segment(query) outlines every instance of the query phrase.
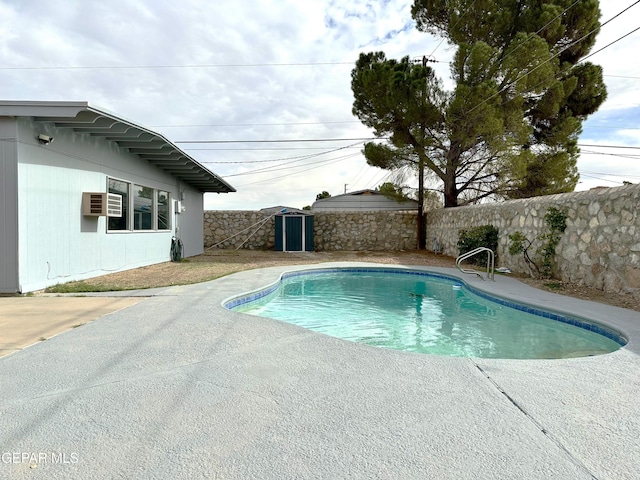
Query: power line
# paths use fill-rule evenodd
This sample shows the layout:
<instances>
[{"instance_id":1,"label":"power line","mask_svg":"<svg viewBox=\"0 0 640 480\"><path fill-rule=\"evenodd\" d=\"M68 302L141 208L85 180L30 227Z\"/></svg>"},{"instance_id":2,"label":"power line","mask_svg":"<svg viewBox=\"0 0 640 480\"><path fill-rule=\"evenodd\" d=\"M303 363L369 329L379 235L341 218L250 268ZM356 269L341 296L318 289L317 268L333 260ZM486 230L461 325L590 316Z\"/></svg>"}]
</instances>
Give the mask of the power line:
<instances>
[{"instance_id":1,"label":"power line","mask_svg":"<svg viewBox=\"0 0 640 480\"><path fill-rule=\"evenodd\" d=\"M472 9L475 4L477 0L473 0L472 4L467 8L454 25L452 29L456 29L455 28L462 20L467 13L468 12ZM444 35L438 44L434 49L429 57L433 57L435 53L439 48L445 40L446 38Z\"/></svg>"},{"instance_id":2,"label":"power line","mask_svg":"<svg viewBox=\"0 0 640 480\"><path fill-rule=\"evenodd\" d=\"M180 143L182 144L186 143L213 144L246 143L294 143L317 142L346 141L359 141L374 140L378 137L366 137L364 138L339 138L317 139L293 139L271 140L205 140L175 141L176 144Z\"/></svg>"},{"instance_id":3,"label":"power line","mask_svg":"<svg viewBox=\"0 0 640 480\"><path fill-rule=\"evenodd\" d=\"M276 161L291 160L301 160L308 159L331 153L345 149L356 148L355 145L359 145L360 143L354 144L318 153L306 155L284 158L264 160L246 161L206 161L200 163L213 164L237 164L260 163L267 163Z\"/></svg>"},{"instance_id":4,"label":"power line","mask_svg":"<svg viewBox=\"0 0 640 480\"><path fill-rule=\"evenodd\" d=\"M591 171L581 170L580 173L609 176L625 177L630 178L640 178L640 175L630 175L613 173L593 172Z\"/></svg>"},{"instance_id":5,"label":"power line","mask_svg":"<svg viewBox=\"0 0 640 480\"><path fill-rule=\"evenodd\" d=\"M593 33L597 32L601 28L640 2L640 0L637 1L609 19L604 23L588 32L578 39L570 43L553 55L526 72L522 74L512 81L507 84L497 92L485 99L466 113L470 113L475 110L500 94L516 83L542 66L554 59L573 46Z\"/></svg>"},{"instance_id":6,"label":"power line","mask_svg":"<svg viewBox=\"0 0 640 480\"><path fill-rule=\"evenodd\" d=\"M309 125L341 124L361 123L359 120L351 120L347 121L333 121L311 122L297 122L275 123L249 123L227 124L183 124L161 125L149 125L150 128L182 128L205 127L241 127L264 126L286 126ZM602 75L606 77L636 79L640 80L640 77L615 75ZM637 128L635 127L597 127L600 128Z\"/></svg>"},{"instance_id":7,"label":"power line","mask_svg":"<svg viewBox=\"0 0 640 480\"><path fill-rule=\"evenodd\" d=\"M640 80L640 77L634 76L613 75L607 74L603 74L603 77L621 78L628 79L633 79Z\"/></svg>"},{"instance_id":8,"label":"power line","mask_svg":"<svg viewBox=\"0 0 640 480\"><path fill-rule=\"evenodd\" d=\"M612 42L603 47L596 51L591 53L588 55L582 58L581 61L583 61L592 56L613 45L614 44L639 30L640 30L640 27L637 27L637 28L620 37Z\"/></svg>"},{"instance_id":9,"label":"power line","mask_svg":"<svg viewBox=\"0 0 640 480\"><path fill-rule=\"evenodd\" d=\"M170 65L123 65L101 66L96 65L92 66L42 66L26 67L22 66L0 67L0 70L106 70L111 69L115 70L136 69L167 69L190 68L235 68L258 67L278 67L301 66L316 66L339 65L354 65L354 62L299 62L295 63L264 63L242 64L200 64Z\"/></svg>"},{"instance_id":10,"label":"power line","mask_svg":"<svg viewBox=\"0 0 640 480\"><path fill-rule=\"evenodd\" d=\"M601 24L600 27L604 26L624 13L634 6L640 3L640 0L638 0L624 9L620 12L612 17L608 20Z\"/></svg>"},{"instance_id":11,"label":"power line","mask_svg":"<svg viewBox=\"0 0 640 480\"><path fill-rule=\"evenodd\" d=\"M624 130L640 130L640 127L622 126L612 126L592 125L583 125L583 129L603 129Z\"/></svg>"},{"instance_id":12,"label":"power line","mask_svg":"<svg viewBox=\"0 0 640 480\"><path fill-rule=\"evenodd\" d=\"M581 150L580 153L582 155L591 155L606 156L610 156L620 158L636 159L640 158L640 155L629 154L613 153L607 153L603 152L591 151Z\"/></svg>"},{"instance_id":13,"label":"power line","mask_svg":"<svg viewBox=\"0 0 640 480\"><path fill-rule=\"evenodd\" d=\"M307 125L342 124L357 123L362 123L356 119L351 121L336 121L314 122L299 122L277 123L254 123L232 124L189 124L157 125L150 125L151 128L178 128L201 127L240 127L263 126L284 126ZM640 130L640 127L630 126L614 126L592 125L587 124L582 127L585 129L589 129ZM201 149L195 148L185 148L185 150L202 150L207 151L212 150L229 151L238 150L242 151L249 150L270 150L268 149L211 149L205 148ZM640 80L640 77L636 77L612 75L602 75L608 77L635 79Z\"/></svg>"},{"instance_id":14,"label":"power line","mask_svg":"<svg viewBox=\"0 0 640 480\"><path fill-rule=\"evenodd\" d=\"M287 174L277 176L245 184L236 185L238 188L256 184L267 182L287 177L301 174L306 173L310 170L316 169L325 166L342 161L348 158L358 155L359 154L352 154L344 157L332 160L328 160L326 164L315 166L299 172L294 172Z\"/></svg>"},{"instance_id":15,"label":"power line","mask_svg":"<svg viewBox=\"0 0 640 480\"><path fill-rule=\"evenodd\" d=\"M533 37L537 35L554 22L566 13L578 3L582 0L575 0L573 4L572 4L542 27L537 31L529 35L523 42L516 46L516 48L508 53L503 57L503 60L513 54L519 49L526 43L532 39Z\"/></svg>"},{"instance_id":16,"label":"power line","mask_svg":"<svg viewBox=\"0 0 640 480\"><path fill-rule=\"evenodd\" d=\"M591 175L585 173L581 173L579 172L581 176L592 178L612 183L621 184L622 186L623 182L615 180L605 179L607 178L602 178L597 176Z\"/></svg>"},{"instance_id":17,"label":"power line","mask_svg":"<svg viewBox=\"0 0 640 480\"><path fill-rule=\"evenodd\" d=\"M322 160L315 162L306 163L302 165L297 165L293 167L286 167L288 165L310 159L321 155L323 154L319 154L304 158L291 160L280 164L267 167L264 167L239 173L227 175L222 178L227 178L258 173L263 173L273 171L280 170L284 168L297 168L302 166L306 166L324 162L332 160L333 159L328 159ZM357 155L359 154L350 154L346 156L348 157Z\"/></svg>"},{"instance_id":18,"label":"power line","mask_svg":"<svg viewBox=\"0 0 640 480\"><path fill-rule=\"evenodd\" d=\"M347 184L348 185L353 185L357 183L357 182L364 173L366 167L369 166L367 162L365 161L358 171Z\"/></svg>"},{"instance_id":19,"label":"power line","mask_svg":"<svg viewBox=\"0 0 640 480\"><path fill-rule=\"evenodd\" d=\"M579 143L577 145L581 147L590 147L611 148L632 149L640 149L640 146L630 146L610 145L586 144L583 144Z\"/></svg>"},{"instance_id":20,"label":"power line","mask_svg":"<svg viewBox=\"0 0 640 480\"><path fill-rule=\"evenodd\" d=\"M185 151L282 151L305 150L322 150L322 147L283 147L281 148L184 148ZM582 144L578 144L578 146L610 148L635 149L640 149L640 147L636 146L612 145ZM355 146L346 146L340 148L349 149L360 148ZM239 162L207 162L210 163L241 163ZM615 127L590 127L593 128L617 128ZM621 129L629 129L625 127L621 127ZM249 163L259 163L257 162L246 162ZM300 142L304 142L306 140L300 140ZM295 158L294 156L289 158Z\"/></svg>"},{"instance_id":21,"label":"power line","mask_svg":"<svg viewBox=\"0 0 640 480\"><path fill-rule=\"evenodd\" d=\"M349 121L336 121L314 122L299 122L277 123L254 123L232 124L186 124L182 125L178 124L168 125L149 125L153 128L172 128L195 127L238 127L261 126L285 126L308 125L340 124L357 123L362 123L357 120L351 120Z\"/></svg>"},{"instance_id":22,"label":"power line","mask_svg":"<svg viewBox=\"0 0 640 480\"><path fill-rule=\"evenodd\" d=\"M188 151L281 151L304 150L321 150L325 147L284 147L280 148L183 148L183 150ZM347 147L350 148L358 148L356 147Z\"/></svg>"}]
</instances>

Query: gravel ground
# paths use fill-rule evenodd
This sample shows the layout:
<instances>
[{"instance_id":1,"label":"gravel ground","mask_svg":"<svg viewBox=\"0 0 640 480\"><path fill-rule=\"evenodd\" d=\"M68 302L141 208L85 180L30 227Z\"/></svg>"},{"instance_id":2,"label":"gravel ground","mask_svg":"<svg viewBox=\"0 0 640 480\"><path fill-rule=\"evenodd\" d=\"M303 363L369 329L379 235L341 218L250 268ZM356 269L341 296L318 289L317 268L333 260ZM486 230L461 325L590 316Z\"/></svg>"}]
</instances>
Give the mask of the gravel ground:
<instances>
[{"instance_id":1,"label":"gravel ground","mask_svg":"<svg viewBox=\"0 0 640 480\"><path fill-rule=\"evenodd\" d=\"M102 276L80 282L71 282L71 286L76 285L76 291L82 291L82 287L110 290L142 289L203 282L244 270L285 265L314 264L326 262L351 261L369 262L396 265L408 265L446 267L455 267L455 261L453 257L438 255L425 251L352 251L306 252L302 253L248 250L229 250L213 249L179 263L168 262ZM618 295L587 287L554 280L544 280L532 279L525 275L512 274L516 278L534 287L560 294L634 310L640 311L640 302L629 295Z\"/></svg>"}]
</instances>

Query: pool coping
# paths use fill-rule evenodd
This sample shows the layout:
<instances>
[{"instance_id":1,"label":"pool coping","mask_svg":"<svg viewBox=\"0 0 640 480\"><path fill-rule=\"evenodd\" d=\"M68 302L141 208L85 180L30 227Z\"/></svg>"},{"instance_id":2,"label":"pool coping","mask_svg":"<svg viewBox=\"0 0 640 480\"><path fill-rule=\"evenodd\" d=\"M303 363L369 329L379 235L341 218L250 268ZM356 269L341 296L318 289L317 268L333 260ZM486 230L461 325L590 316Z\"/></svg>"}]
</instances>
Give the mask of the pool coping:
<instances>
[{"instance_id":1,"label":"pool coping","mask_svg":"<svg viewBox=\"0 0 640 480\"><path fill-rule=\"evenodd\" d=\"M587 329L605 336L621 344L621 348L640 354L640 313L635 311L557 294L537 289L506 275L496 275L494 281L481 279L477 276L465 274L454 268L404 265L396 265L362 262L329 262L325 263L256 269L274 274L269 279L264 278L261 285L247 285L247 289L225 298L221 303L222 308L231 309L230 304L254 300L268 294L277 288L281 280L288 276L319 271L345 270L349 271L378 270L395 271L399 273L409 273L413 271L423 274L439 276L459 281L473 293L525 311L542 312L544 317L585 328L584 325L576 324L572 319L594 326Z\"/></svg>"},{"instance_id":2,"label":"pool coping","mask_svg":"<svg viewBox=\"0 0 640 480\"><path fill-rule=\"evenodd\" d=\"M227 297L272 283L284 272L318 266L302 265L247 270L207 282L144 292L145 300L0 360L3 391L0 437L11 451L32 447L78 454L79 463L30 466L0 463L0 476L22 478L95 478L132 477L185 478L218 476L226 478L483 478L635 478L640 450L640 391L637 340L640 313L536 290L512 278L498 277L496 283L465 277L451 269L425 268L453 275L481 289L504 296L525 295L549 308L571 309L614 326L630 338L629 344L613 353L591 357L545 360L485 359L438 356L378 348L342 340L279 321L225 310L220 303Z\"/></svg>"}]
</instances>

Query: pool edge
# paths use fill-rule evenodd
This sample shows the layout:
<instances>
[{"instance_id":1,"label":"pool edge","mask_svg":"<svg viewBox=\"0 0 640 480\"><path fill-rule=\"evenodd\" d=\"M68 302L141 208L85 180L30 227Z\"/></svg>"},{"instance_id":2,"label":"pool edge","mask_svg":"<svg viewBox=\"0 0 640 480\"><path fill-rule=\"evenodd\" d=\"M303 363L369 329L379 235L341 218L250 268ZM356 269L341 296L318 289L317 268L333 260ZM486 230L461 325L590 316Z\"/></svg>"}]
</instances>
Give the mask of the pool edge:
<instances>
[{"instance_id":1,"label":"pool edge","mask_svg":"<svg viewBox=\"0 0 640 480\"><path fill-rule=\"evenodd\" d=\"M483 281L475 277L465 277L456 269L441 267L379 264L373 263L341 262L337 263L329 262L327 263L282 267L275 280L267 284L226 298L221 302L221 306L230 311L243 304L258 300L274 292L285 278L296 276L339 271L355 272L376 271L404 274L415 272L419 275L438 277L460 282L472 293L505 306L594 332L616 342L621 347L611 353L630 346L635 335L609 321L583 313L576 313L573 309L554 306L543 306L537 303L523 300L521 296L514 296L506 292L496 293L485 287L499 286L503 281L514 282L523 290L542 294L546 297L565 300L568 304L579 303L597 303L543 291L525 284L516 279L504 276L498 276L496 281ZM630 312L634 311L598 304L606 307Z\"/></svg>"}]
</instances>

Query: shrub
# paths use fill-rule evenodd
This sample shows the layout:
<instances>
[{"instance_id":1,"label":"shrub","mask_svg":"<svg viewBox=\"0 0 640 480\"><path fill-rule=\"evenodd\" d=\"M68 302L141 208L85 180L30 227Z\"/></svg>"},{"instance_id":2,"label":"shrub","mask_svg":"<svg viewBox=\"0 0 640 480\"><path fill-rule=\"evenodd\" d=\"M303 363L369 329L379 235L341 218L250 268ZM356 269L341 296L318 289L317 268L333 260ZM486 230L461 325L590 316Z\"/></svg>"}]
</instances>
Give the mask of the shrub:
<instances>
[{"instance_id":1,"label":"shrub","mask_svg":"<svg viewBox=\"0 0 640 480\"><path fill-rule=\"evenodd\" d=\"M567 213L566 209L559 209L555 207L549 207L544 217L549 231L540 234L533 240L528 239L522 232L517 231L508 236L510 240L509 253L515 255L522 253L533 277L551 278L553 277L555 262L555 251L566 228ZM537 248L533 257L528 252L536 241L542 244Z\"/></svg>"},{"instance_id":2,"label":"shrub","mask_svg":"<svg viewBox=\"0 0 640 480\"><path fill-rule=\"evenodd\" d=\"M492 225L484 225L460 230L458 234L458 242L457 244L460 256L479 247L485 247L491 249L497 255L498 239L498 229ZM479 265L486 265L488 259L486 251L473 257L467 261Z\"/></svg>"}]
</instances>

